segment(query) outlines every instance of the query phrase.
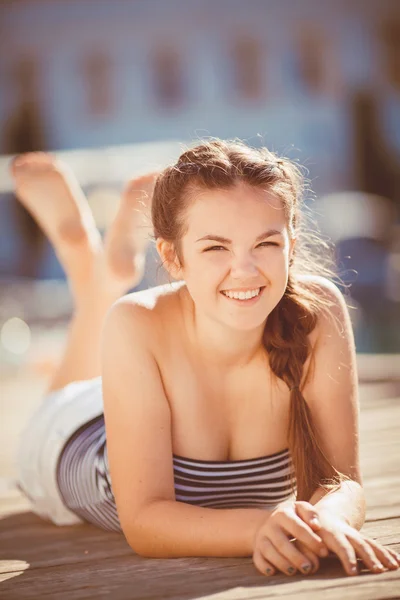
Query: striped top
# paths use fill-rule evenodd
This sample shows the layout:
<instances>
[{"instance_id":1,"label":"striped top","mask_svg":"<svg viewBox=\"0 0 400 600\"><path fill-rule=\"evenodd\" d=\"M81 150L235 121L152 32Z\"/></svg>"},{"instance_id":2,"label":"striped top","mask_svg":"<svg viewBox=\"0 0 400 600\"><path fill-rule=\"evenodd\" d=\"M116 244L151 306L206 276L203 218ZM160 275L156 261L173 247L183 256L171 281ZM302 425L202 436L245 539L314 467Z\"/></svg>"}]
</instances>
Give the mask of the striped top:
<instances>
[{"instance_id":1,"label":"striped top","mask_svg":"<svg viewBox=\"0 0 400 600\"><path fill-rule=\"evenodd\" d=\"M222 508L265 507L274 506L291 496L292 492L291 485L295 483L295 478L289 450L286 449L271 455L247 460L217 461L206 461L173 455L174 476L176 500L205 507Z\"/></svg>"},{"instance_id":2,"label":"striped top","mask_svg":"<svg viewBox=\"0 0 400 600\"><path fill-rule=\"evenodd\" d=\"M267 456L246 460L220 461L208 461L186 458L173 453L174 488L176 500L198 506L213 508L272 508L292 496L296 481L292 462L288 448ZM61 495L66 506L81 518L107 530L121 531L110 479L103 414L83 426L68 440L61 453L57 468L57 481Z\"/></svg>"}]
</instances>

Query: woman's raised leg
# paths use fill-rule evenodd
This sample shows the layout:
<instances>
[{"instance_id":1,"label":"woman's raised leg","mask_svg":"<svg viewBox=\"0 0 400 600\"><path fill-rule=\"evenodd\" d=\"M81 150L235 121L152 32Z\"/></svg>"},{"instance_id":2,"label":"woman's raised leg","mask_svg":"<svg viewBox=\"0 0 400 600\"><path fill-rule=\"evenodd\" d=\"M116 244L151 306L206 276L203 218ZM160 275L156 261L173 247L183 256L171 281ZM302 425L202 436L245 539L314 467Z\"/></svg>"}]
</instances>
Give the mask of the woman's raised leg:
<instances>
[{"instance_id":1,"label":"woman's raised leg","mask_svg":"<svg viewBox=\"0 0 400 600\"><path fill-rule=\"evenodd\" d=\"M150 232L150 203L157 173L151 173L130 181L123 192L118 212L106 235L103 244L86 199L73 174L63 163L44 153L33 153L20 156L14 160L11 169L15 182L16 194L47 234L64 269L73 295L74 309L68 332L66 346L58 368L50 384L50 391L59 389L71 382L100 376L100 338L104 316L113 302L141 281L144 271L145 252Z\"/></svg>"}]
</instances>

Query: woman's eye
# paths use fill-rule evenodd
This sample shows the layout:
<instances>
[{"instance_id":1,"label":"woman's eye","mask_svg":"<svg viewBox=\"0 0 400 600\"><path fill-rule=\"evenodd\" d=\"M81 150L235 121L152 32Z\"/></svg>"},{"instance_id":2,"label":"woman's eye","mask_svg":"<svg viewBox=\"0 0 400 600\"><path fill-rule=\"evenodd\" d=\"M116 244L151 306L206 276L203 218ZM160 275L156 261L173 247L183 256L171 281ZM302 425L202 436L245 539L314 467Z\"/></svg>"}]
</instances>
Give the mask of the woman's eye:
<instances>
[{"instance_id":1,"label":"woman's eye","mask_svg":"<svg viewBox=\"0 0 400 600\"><path fill-rule=\"evenodd\" d=\"M212 247L206 248L204 251L204 252L216 250L216 251L225 250L225 248L221 246L214 246Z\"/></svg>"},{"instance_id":2,"label":"woman's eye","mask_svg":"<svg viewBox=\"0 0 400 600\"><path fill-rule=\"evenodd\" d=\"M279 244L275 242L262 242L262 243L258 245L261 246L279 246Z\"/></svg>"},{"instance_id":3,"label":"woman's eye","mask_svg":"<svg viewBox=\"0 0 400 600\"><path fill-rule=\"evenodd\" d=\"M226 248L222 246L214 246L204 249L204 252L215 251L219 251L226 250ZM280 246L279 245L279 244L275 242L263 242L256 247Z\"/></svg>"}]
</instances>

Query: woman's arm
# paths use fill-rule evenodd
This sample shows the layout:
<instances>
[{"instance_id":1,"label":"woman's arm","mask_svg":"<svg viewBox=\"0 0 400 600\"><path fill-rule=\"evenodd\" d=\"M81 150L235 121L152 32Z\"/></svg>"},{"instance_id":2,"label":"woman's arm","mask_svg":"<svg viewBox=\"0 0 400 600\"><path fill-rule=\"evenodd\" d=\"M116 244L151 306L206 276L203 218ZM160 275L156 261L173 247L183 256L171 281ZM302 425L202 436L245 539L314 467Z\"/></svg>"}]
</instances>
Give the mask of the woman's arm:
<instances>
[{"instance_id":1,"label":"woman's arm","mask_svg":"<svg viewBox=\"0 0 400 600\"><path fill-rule=\"evenodd\" d=\"M303 391L304 396L313 416L313 420L323 450L328 459L337 470L349 477L351 481L342 484L339 490L327 494L323 488L316 489L309 501L320 509L329 509L346 520L351 526L361 529L365 519L365 503L359 457L359 406L355 343L349 313L343 296L337 286L323 278L317 278L322 293L332 304L328 314L324 313L319 319L317 339L314 348L313 370L308 374Z\"/></svg>"},{"instance_id":2,"label":"woman's arm","mask_svg":"<svg viewBox=\"0 0 400 600\"><path fill-rule=\"evenodd\" d=\"M196 506L181 502L162 500L158 500L145 506L138 514L132 528L126 532L127 541L136 552L142 556L156 558L191 557L251 557L253 550L253 541L257 531L267 519L271 511L259 509L215 509Z\"/></svg>"},{"instance_id":3,"label":"woman's arm","mask_svg":"<svg viewBox=\"0 0 400 600\"><path fill-rule=\"evenodd\" d=\"M320 527L314 528L328 547L338 555L347 571L351 574L356 573L356 555L362 558L366 566L374 571L379 572L383 569L381 562L388 568L398 568L398 559L392 551L359 533L365 521L366 506L359 461L359 407L355 349L352 327L346 303L339 289L327 280L320 278L321 291L332 304L329 315L321 316L315 350L314 370L304 389L304 396L310 407L322 448L331 464L339 471L349 477L350 481L343 481L338 490L327 492L320 488L316 490L309 501L318 512Z\"/></svg>"}]
</instances>

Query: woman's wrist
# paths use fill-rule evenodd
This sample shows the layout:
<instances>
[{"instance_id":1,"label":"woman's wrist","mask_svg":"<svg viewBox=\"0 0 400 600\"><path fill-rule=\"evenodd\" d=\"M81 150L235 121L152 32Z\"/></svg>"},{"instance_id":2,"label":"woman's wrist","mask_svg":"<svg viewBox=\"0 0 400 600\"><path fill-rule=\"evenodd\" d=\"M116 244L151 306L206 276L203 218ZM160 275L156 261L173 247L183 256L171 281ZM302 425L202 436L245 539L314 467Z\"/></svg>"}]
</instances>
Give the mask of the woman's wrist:
<instances>
[{"instance_id":1,"label":"woman's wrist","mask_svg":"<svg viewBox=\"0 0 400 600\"><path fill-rule=\"evenodd\" d=\"M337 519L358 530L362 529L365 517L365 500L361 497L357 499L346 497L343 493L339 492L340 493L333 493L324 497L318 502L314 506L321 518L327 520Z\"/></svg>"}]
</instances>

